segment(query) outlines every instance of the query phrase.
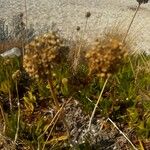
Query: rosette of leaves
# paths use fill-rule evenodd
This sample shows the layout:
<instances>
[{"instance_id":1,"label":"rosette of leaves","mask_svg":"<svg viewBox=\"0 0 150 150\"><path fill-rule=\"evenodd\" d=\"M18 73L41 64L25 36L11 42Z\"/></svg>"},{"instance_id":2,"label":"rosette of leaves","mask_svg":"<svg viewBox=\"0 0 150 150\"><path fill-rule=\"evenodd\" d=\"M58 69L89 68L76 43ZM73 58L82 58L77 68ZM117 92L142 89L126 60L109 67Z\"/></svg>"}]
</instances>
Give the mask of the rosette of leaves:
<instances>
[{"instance_id":1,"label":"rosette of leaves","mask_svg":"<svg viewBox=\"0 0 150 150\"><path fill-rule=\"evenodd\" d=\"M118 40L112 38L110 39L104 39L106 40L97 39L95 43L91 49L87 51L87 52L85 56L87 60L89 68L89 75L94 74L99 77L105 78L109 76L110 76L115 73L119 70L119 66L123 63L124 59L127 55L127 50L125 46L123 46L123 43Z\"/></svg>"}]
</instances>

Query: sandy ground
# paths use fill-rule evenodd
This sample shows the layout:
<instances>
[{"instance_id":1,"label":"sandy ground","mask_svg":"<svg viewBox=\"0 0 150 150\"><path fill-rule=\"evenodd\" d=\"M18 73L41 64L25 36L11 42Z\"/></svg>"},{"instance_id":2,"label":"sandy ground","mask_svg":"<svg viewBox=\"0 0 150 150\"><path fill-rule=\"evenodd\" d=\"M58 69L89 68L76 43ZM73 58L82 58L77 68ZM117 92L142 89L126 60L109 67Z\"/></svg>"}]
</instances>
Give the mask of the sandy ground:
<instances>
[{"instance_id":1,"label":"sandy ground","mask_svg":"<svg viewBox=\"0 0 150 150\"><path fill-rule=\"evenodd\" d=\"M92 14L88 21L88 25L86 29L86 37L90 37L100 36L103 31L108 28L117 24L122 28L126 28L130 22L136 8L137 4L136 0L27 0L27 9L28 27L31 23L38 31L43 30L48 28L55 24L62 31L64 35L68 37L72 37L72 35L76 34L76 26L80 26L82 30L86 23L85 14L88 10ZM150 3L142 6L131 29L131 34L134 35L135 40L137 43L137 48L141 50L145 50L146 52L150 53ZM0 0L0 18L6 18L9 22L13 16L19 12L25 13L25 5L23 0Z\"/></svg>"}]
</instances>

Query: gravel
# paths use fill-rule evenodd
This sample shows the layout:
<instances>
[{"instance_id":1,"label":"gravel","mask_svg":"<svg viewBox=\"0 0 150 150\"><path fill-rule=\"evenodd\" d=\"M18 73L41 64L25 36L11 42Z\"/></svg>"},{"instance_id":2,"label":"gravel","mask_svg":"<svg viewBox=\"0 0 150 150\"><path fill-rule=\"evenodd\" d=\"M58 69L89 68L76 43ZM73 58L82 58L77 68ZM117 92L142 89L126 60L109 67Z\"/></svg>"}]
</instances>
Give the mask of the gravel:
<instances>
[{"instance_id":1,"label":"gravel","mask_svg":"<svg viewBox=\"0 0 150 150\"><path fill-rule=\"evenodd\" d=\"M81 30L84 30L86 22L85 13L88 11L90 11L92 15L88 20L88 24L86 30L85 37L92 38L101 35L106 28L106 31L109 27L113 27L118 24L122 29L126 30L130 22L136 8L137 4L136 0L41 0L27 0L27 24L29 27L31 23L37 31L41 32L45 31L55 25L63 34L64 36L68 38L72 37L77 34L76 31L76 27L79 26L81 27ZM137 43L137 49L143 50L150 53L150 3L142 5L140 10L135 20L130 33L131 33L134 39ZM13 15L15 15L20 12L23 12L25 15L25 5L23 0L0 0L0 18L5 18L9 23Z\"/></svg>"},{"instance_id":2,"label":"gravel","mask_svg":"<svg viewBox=\"0 0 150 150\"><path fill-rule=\"evenodd\" d=\"M72 100L65 108L65 117L70 129L70 141L69 139L70 144L73 148L73 150L74 150L78 149L79 145L90 144L85 148L86 150L89 146L90 148L88 149L99 150L116 150L114 149L121 150L125 150L129 149L129 147L124 149L125 145L127 146L128 144L126 139L113 127L107 122L106 123L106 119L99 116L95 115L92 122L90 130L86 130L88 129L89 119L90 116L85 114L82 109L81 104L75 100ZM104 128L102 127L106 125L107 127L107 125L110 126L103 129Z\"/></svg>"}]
</instances>

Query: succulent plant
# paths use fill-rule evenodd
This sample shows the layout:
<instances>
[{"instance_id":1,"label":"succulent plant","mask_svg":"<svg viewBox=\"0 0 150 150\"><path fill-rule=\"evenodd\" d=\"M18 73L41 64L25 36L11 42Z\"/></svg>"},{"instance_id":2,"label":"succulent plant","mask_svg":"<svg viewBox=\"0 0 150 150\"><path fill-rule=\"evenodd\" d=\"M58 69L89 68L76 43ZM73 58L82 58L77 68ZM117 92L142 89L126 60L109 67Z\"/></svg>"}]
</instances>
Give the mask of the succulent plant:
<instances>
[{"instance_id":1,"label":"succulent plant","mask_svg":"<svg viewBox=\"0 0 150 150\"><path fill-rule=\"evenodd\" d=\"M115 39L111 39L107 41L102 41L98 39L97 39L93 47L88 51L87 52L85 57L86 57L88 63L89 69L89 75L94 74L95 74L99 77L103 77L104 78L109 76L113 74L118 71L119 67L122 63L124 59L124 58L127 54L127 50L126 49L121 42Z\"/></svg>"}]
</instances>

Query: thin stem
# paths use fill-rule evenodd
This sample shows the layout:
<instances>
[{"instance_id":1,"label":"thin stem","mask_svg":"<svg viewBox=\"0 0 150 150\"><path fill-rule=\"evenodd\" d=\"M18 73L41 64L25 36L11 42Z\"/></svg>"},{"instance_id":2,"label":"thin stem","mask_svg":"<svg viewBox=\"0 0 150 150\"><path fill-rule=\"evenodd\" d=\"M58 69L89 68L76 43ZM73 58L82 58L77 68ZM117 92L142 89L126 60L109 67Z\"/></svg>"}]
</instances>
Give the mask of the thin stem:
<instances>
[{"instance_id":1,"label":"thin stem","mask_svg":"<svg viewBox=\"0 0 150 150\"><path fill-rule=\"evenodd\" d=\"M0 104L0 109L3 120L4 124L3 133L5 133L6 127L6 122L4 112L1 105Z\"/></svg>"},{"instance_id":2,"label":"thin stem","mask_svg":"<svg viewBox=\"0 0 150 150\"><path fill-rule=\"evenodd\" d=\"M87 18L86 21L84 29L83 34L82 36L84 36L86 32L88 23L88 19L90 18ZM84 37L82 37L82 38L83 38Z\"/></svg>"},{"instance_id":3,"label":"thin stem","mask_svg":"<svg viewBox=\"0 0 150 150\"><path fill-rule=\"evenodd\" d=\"M72 97L65 103L63 103L63 104L57 112L53 118L50 123L46 128L42 134L38 137L38 150L40 150L40 142L39 142L41 137L45 134L50 127L51 127L50 133L49 134L45 142L44 143L42 150L46 149L45 148L45 146L52 132L54 127L60 116L63 109L67 103L69 103L72 98Z\"/></svg>"},{"instance_id":4,"label":"thin stem","mask_svg":"<svg viewBox=\"0 0 150 150\"><path fill-rule=\"evenodd\" d=\"M132 19L130 23L125 36L123 40L123 42L124 44L128 35L132 25L137 14L137 12L138 12L141 5L142 4L139 4Z\"/></svg>"},{"instance_id":5,"label":"thin stem","mask_svg":"<svg viewBox=\"0 0 150 150\"><path fill-rule=\"evenodd\" d=\"M25 27L26 25L25 34L25 43L23 43L23 57L25 53L24 44L26 44L27 40L27 32L28 22L28 18L27 14L28 16L27 11L27 0L24 0L25 13L26 17L26 23Z\"/></svg>"},{"instance_id":6,"label":"thin stem","mask_svg":"<svg viewBox=\"0 0 150 150\"><path fill-rule=\"evenodd\" d=\"M79 47L77 47L77 52L75 52L75 55L72 66L73 70L76 72L79 62L81 53L81 51L83 44L82 39L84 39L84 35L85 35L87 29L88 21L89 18L86 18L86 20L83 32L82 32L80 37L79 40L80 44L79 42Z\"/></svg>"},{"instance_id":7,"label":"thin stem","mask_svg":"<svg viewBox=\"0 0 150 150\"><path fill-rule=\"evenodd\" d=\"M38 138L39 139L45 134L50 127L55 121L55 119L56 121L58 117L59 117L62 110L64 106L63 104L61 107L57 112L53 118L50 123L46 128L44 131Z\"/></svg>"},{"instance_id":8,"label":"thin stem","mask_svg":"<svg viewBox=\"0 0 150 150\"><path fill-rule=\"evenodd\" d=\"M50 125L48 127L49 128L52 125L51 129L50 129L50 132L49 132L48 136L45 142L44 143L42 150L44 150L45 149L45 146L61 114L60 114L64 106L63 104L62 107L59 109L59 111L57 112L56 116L54 117L55 119L53 120L53 122L50 123ZM52 124L53 124L53 125Z\"/></svg>"},{"instance_id":9,"label":"thin stem","mask_svg":"<svg viewBox=\"0 0 150 150\"><path fill-rule=\"evenodd\" d=\"M26 19L26 27L27 25L27 0L24 0L25 4L24 2L25 6Z\"/></svg>"},{"instance_id":10,"label":"thin stem","mask_svg":"<svg viewBox=\"0 0 150 150\"><path fill-rule=\"evenodd\" d=\"M55 92L52 81L51 80L51 76L48 81L49 86L50 88L50 92L54 101L55 106L56 105L58 111L60 108L59 103L56 95ZM62 120L65 126L66 126L68 137L70 136L69 132L69 128L65 119Z\"/></svg>"},{"instance_id":11,"label":"thin stem","mask_svg":"<svg viewBox=\"0 0 150 150\"><path fill-rule=\"evenodd\" d=\"M90 131L92 120L95 114L96 110L96 108L97 108L100 101L105 88L109 78L109 76L105 81L101 91L98 99L96 104L95 105L94 109L90 118L89 124L88 127L88 131Z\"/></svg>"},{"instance_id":12,"label":"thin stem","mask_svg":"<svg viewBox=\"0 0 150 150\"><path fill-rule=\"evenodd\" d=\"M20 119L20 111L21 113L20 107L19 94L18 90L18 86L17 85L18 85L16 80L16 87L17 98L18 112L17 123L17 127L15 137L14 143L16 143L18 136L19 131Z\"/></svg>"},{"instance_id":13,"label":"thin stem","mask_svg":"<svg viewBox=\"0 0 150 150\"><path fill-rule=\"evenodd\" d=\"M9 94L8 92L9 96L9 99L10 111L12 111L12 102L11 95L11 91L9 87Z\"/></svg>"},{"instance_id":14,"label":"thin stem","mask_svg":"<svg viewBox=\"0 0 150 150\"><path fill-rule=\"evenodd\" d=\"M53 87L53 82L52 84L51 80L48 80L48 82L50 89L51 94L54 101L55 106L56 104L57 109L60 109L59 103L56 95Z\"/></svg>"},{"instance_id":15,"label":"thin stem","mask_svg":"<svg viewBox=\"0 0 150 150\"><path fill-rule=\"evenodd\" d=\"M135 77L135 73L136 74L134 70L134 68L130 57L129 60L132 72L133 72L134 77Z\"/></svg>"}]
</instances>

